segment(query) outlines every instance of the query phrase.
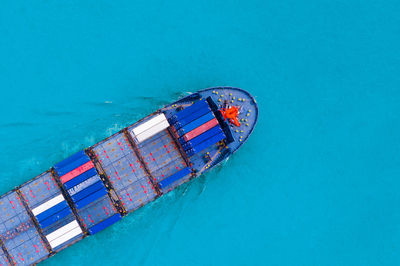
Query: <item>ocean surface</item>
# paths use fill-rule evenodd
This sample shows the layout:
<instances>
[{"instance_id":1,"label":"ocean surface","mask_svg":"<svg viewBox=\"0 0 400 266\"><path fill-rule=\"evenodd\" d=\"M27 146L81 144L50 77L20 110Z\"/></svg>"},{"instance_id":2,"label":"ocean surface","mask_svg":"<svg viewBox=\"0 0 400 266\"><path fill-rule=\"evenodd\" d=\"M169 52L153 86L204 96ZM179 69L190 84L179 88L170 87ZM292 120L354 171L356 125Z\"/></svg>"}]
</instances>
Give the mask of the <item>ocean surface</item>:
<instances>
[{"instance_id":1,"label":"ocean surface","mask_svg":"<svg viewBox=\"0 0 400 266\"><path fill-rule=\"evenodd\" d=\"M222 166L139 210L98 235L83 240L46 261L41 265L400 265L400 1L343 0L315 1L252 1L44 1L35 1L3 1L0 10L0 195L36 176L72 153L97 142L171 101L202 88L223 85L241 87L255 96L260 110L258 125L246 144Z\"/></svg>"}]
</instances>

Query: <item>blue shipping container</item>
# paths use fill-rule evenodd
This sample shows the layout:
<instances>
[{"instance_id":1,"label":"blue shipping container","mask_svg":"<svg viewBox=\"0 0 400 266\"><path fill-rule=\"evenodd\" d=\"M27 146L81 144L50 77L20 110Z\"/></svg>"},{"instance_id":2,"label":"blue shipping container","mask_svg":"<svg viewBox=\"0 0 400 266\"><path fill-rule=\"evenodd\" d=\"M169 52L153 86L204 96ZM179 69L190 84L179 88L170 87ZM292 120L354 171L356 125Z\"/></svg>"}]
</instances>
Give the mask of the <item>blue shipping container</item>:
<instances>
[{"instance_id":1,"label":"blue shipping container","mask_svg":"<svg viewBox=\"0 0 400 266\"><path fill-rule=\"evenodd\" d=\"M210 138L198 145L192 148L191 150L187 151L187 154L189 157L192 156L197 153L212 145L225 138L224 132L223 134L222 132Z\"/></svg>"},{"instance_id":2,"label":"blue shipping container","mask_svg":"<svg viewBox=\"0 0 400 266\"><path fill-rule=\"evenodd\" d=\"M64 167L65 166L73 162L74 161L78 160L78 159L83 157L87 157L87 156L84 150L83 150L74 154L60 162L54 165L54 168L57 170Z\"/></svg>"},{"instance_id":3,"label":"blue shipping container","mask_svg":"<svg viewBox=\"0 0 400 266\"><path fill-rule=\"evenodd\" d=\"M201 100L196 102L190 106L180 111L173 116L174 117L172 118L177 120L175 122L180 120L196 111L202 107L207 106L208 106L208 104L205 100Z\"/></svg>"},{"instance_id":4,"label":"blue shipping container","mask_svg":"<svg viewBox=\"0 0 400 266\"><path fill-rule=\"evenodd\" d=\"M107 194L107 190L104 188L103 188L83 199L75 203L77 209L80 209Z\"/></svg>"},{"instance_id":5,"label":"blue shipping container","mask_svg":"<svg viewBox=\"0 0 400 266\"><path fill-rule=\"evenodd\" d=\"M65 183L64 182L64 186L67 190L72 188L77 185L83 182L93 176L97 174L97 172L95 168L93 168L77 176L71 180Z\"/></svg>"},{"instance_id":6,"label":"blue shipping container","mask_svg":"<svg viewBox=\"0 0 400 266\"><path fill-rule=\"evenodd\" d=\"M174 174L166 178L160 182L159 183L160 187L163 188L164 188L170 185L176 181L191 173L191 169L188 167L186 167Z\"/></svg>"},{"instance_id":7,"label":"blue shipping container","mask_svg":"<svg viewBox=\"0 0 400 266\"><path fill-rule=\"evenodd\" d=\"M209 121L215 118L214 114L211 112L210 112L206 114L188 124L178 130L178 134L181 136L182 136L192 130Z\"/></svg>"},{"instance_id":8,"label":"blue shipping container","mask_svg":"<svg viewBox=\"0 0 400 266\"><path fill-rule=\"evenodd\" d=\"M91 177L88 179L80 183L72 188L68 190L68 194L71 196L72 196L80 192L89 187L97 182L101 181L99 176L98 175L94 175L96 176Z\"/></svg>"},{"instance_id":9,"label":"blue shipping container","mask_svg":"<svg viewBox=\"0 0 400 266\"><path fill-rule=\"evenodd\" d=\"M97 233L101 231L115 223L121 219L121 215L118 213L117 213L103 221L88 229L88 232L92 235Z\"/></svg>"},{"instance_id":10,"label":"blue shipping container","mask_svg":"<svg viewBox=\"0 0 400 266\"><path fill-rule=\"evenodd\" d=\"M70 208L65 200L61 202L47 210L37 215L36 217L39 222L44 220L58 212L66 208Z\"/></svg>"},{"instance_id":11,"label":"blue shipping container","mask_svg":"<svg viewBox=\"0 0 400 266\"><path fill-rule=\"evenodd\" d=\"M72 213L70 208L65 208L59 212L45 219L46 220L39 221L41 228L44 228L51 225L52 224L58 221L63 218Z\"/></svg>"},{"instance_id":12,"label":"blue shipping container","mask_svg":"<svg viewBox=\"0 0 400 266\"><path fill-rule=\"evenodd\" d=\"M80 192L72 196L71 197L74 202L77 202L83 199L99 190L103 188L105 188L103 183L101 182L103 181L99 181L94 184Z\"/></svg>"},{"instance_id":13,"label":"blue shipping container","mask_svg":"<svg viewBox=\"0 0 400 266\"><path fill-rule=\"evenodd\" d=\"M86 157L82 157L74 161L73 161L66 165L61 168L58 168L56 171L57 173L60 177L77 168L90 161L90 159L87 155Z\"/></svg>"},{"instance_id":14,"label":"blue shipping container","mask_svg":"<svg viewBox=\"0 0 400 266\"><path fill-rule=\"evenodd\" d=\"M190 115L180 120L178 120L174 125L176 130L188 124L198 118L199 118L207 113L211 112L210 108L207 106L205 106L194 112Z\"/></svg>"},{"instance_id":15,"label":"blue shipping container","mask_svg":"<svg viewBox=\"0 0 400 266\"><path fill-rule=\"evenodd\" d=\"M196 137L190 140L183 145L183 147L186 151L187 150L194 147L194 146L198 145L202 142L212 137L217 134L222 132L222 130L219 125L216 125L216 126L203 133Z\"/></svg>"}]
</instances>

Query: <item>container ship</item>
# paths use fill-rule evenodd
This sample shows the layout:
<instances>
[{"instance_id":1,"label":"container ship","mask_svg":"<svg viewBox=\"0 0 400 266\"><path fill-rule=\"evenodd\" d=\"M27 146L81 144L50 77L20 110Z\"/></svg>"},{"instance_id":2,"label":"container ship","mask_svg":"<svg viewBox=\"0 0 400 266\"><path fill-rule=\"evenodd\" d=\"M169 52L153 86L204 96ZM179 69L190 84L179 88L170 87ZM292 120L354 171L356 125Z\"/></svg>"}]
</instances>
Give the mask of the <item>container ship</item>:
<instances>
[{"instance_id":1,"label":"container ship","mask_svg":"<svg viewBox=\"0 0 400 266\"><path fill-rule=\"evenodd\" d=\"M255 99L247 92L239 88L227 87L215 87L196 92L162 108L104 140L57 163L48 170L0 197L0 265L36 264L55 254L86 237L96 234L117 222L123 217L186 182L197 177L224 161L240 147L248 139L256 124L258 116L258 109Z\"/></svg>"}]
</instances>

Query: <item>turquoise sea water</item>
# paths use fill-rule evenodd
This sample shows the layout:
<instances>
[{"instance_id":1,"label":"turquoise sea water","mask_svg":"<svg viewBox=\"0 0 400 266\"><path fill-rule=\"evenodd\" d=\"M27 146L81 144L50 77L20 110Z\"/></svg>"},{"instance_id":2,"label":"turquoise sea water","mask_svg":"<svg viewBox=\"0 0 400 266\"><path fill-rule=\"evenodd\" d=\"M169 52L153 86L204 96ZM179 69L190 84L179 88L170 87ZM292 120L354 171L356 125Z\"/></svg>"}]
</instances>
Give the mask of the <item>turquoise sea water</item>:
<instances>
[{"instance_id":1,"label":"turquoise sea water","mask_svg":"<svg viewBox=\"0 0 400 266\"><path fill-rule=\"evenodd\" d=\"M400 75L400 5L398 1L290 1L151 1L3 1L0 11L0 86L1 90L0 119L0 194L4 193L44 171L73 152L95 143L187 92L213 86L225 85L243 87L256 97L260 110L259 122L250 140L224 165L141 209L97 236L85 239L43 263L43 265L394 265L400 265Z\"/></svg>"}]
</instances>

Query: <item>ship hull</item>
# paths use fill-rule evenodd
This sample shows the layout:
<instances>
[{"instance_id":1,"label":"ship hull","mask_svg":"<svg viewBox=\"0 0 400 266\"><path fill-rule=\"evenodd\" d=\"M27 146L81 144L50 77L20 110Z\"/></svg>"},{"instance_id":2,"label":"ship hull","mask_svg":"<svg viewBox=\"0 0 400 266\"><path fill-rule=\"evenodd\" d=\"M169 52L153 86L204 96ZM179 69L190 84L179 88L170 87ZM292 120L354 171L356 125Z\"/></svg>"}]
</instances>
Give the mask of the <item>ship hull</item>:
<instances>
[{"instance_id":1,"label":"ship hull","mask_svg":"<svg viewBox=\"0 0 400 266\"><path fill-rule=\"evenodd\" d=\"M0 265L35 264L57 253L63 249L86 237L97 233L117 222L123 217L188 181L219 165L235 152L246 142L253 131L258 117L258 109L255 99L247 92L239 88L227 87L214 87L193 93L161 108L155 112L94 145L76 153L56 164L52 168L0 197L0 261Z\"/></svg>"}]
</instances>

